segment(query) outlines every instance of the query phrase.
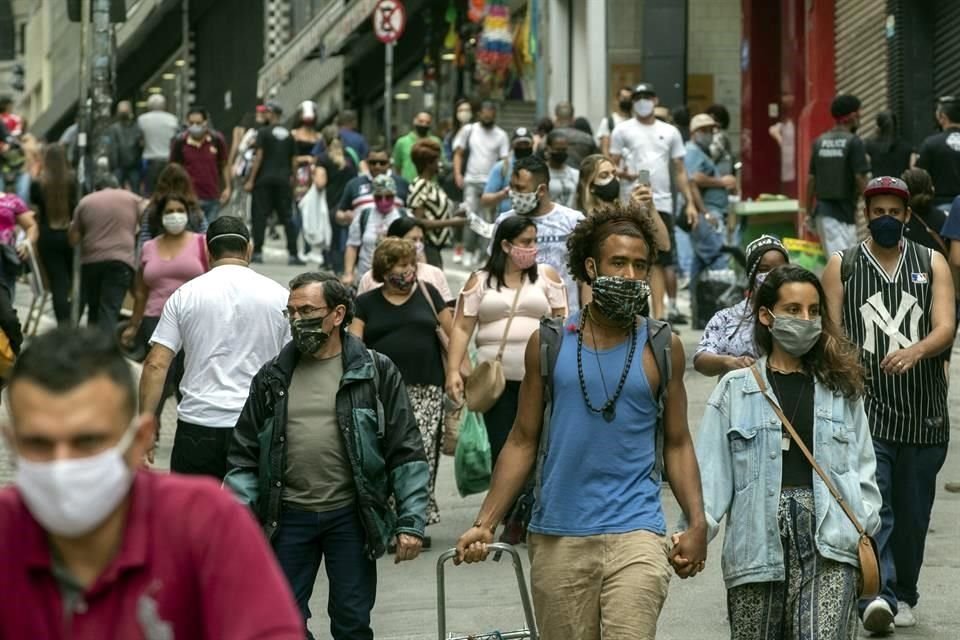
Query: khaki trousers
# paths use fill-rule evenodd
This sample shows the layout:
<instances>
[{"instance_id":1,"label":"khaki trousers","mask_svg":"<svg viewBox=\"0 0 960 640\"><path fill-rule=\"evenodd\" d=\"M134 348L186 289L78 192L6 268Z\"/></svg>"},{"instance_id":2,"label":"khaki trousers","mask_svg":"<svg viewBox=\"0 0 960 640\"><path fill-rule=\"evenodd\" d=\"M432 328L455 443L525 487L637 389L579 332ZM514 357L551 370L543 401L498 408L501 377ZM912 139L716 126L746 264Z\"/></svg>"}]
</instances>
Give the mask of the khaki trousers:
<instances>
[{"instance_id":1,"label":"khaki trousers","mask_svg":"<svg viewBox=\"0 0 960 640\"><path fill-rule=\"evenodd\" d=\"M666 598L672 570L668 560L669 545L666 538L645 530L621 534L609 534L581 537L558 537L531 533L528 539L531 565L532 597L541 640L650 640L655 638L658 618Z\"/></svg>"}]
</instances>

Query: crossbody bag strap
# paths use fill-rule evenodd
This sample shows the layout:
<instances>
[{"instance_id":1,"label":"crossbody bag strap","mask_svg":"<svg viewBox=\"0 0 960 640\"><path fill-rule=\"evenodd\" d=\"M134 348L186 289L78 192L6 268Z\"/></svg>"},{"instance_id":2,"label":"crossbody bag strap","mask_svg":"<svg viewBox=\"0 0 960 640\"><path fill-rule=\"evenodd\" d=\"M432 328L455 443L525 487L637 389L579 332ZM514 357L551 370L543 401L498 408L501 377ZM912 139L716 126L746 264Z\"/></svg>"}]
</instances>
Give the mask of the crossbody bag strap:
<instances>
[{"instance_id":1,"label":"crossbody bag strap","mask_svg":"<svg viewBox=\"0 0 960 640\"><path fill-rule=\"evenodd\" d=\"M515 294L512 305L497 354L496 358L497 362L502 360L506 345L510 328L515 314L523 284L523 277L521 273L521 283Z\"/></svg>"},{"instance_id":2,"label":"crossbody bag strap","mask_svg":"<svg viewBox=\"0 0 960 640\"><path fill-rule=\"evenodd\" d=\"M425 285L423 281L418 279L418 285L423 295L426 299L439 325L439 317L438 312L435 306L431 296Z\"/></svg>"},{"instance_id":3,"label":"crossbody bag strap","mask_svg":"<svg viewBox=\"0 0 960 640\"><path fill-rule=\"evenodd\" d=\"M915 214L911 217L918 220L925 228L927 232L945 254L949 255L949 250L939 234L932 229L928 224L920 215Z\"/></svg>"},{"instance_id":4,"label":"crossbody bag strap","mask_svg":"<svg viewBox=\"0 0 960 640\"><path fill-rule=\"evenodd\" d=\"M814 470L822 480L829 491L861 536L866 534L864 529L852 511L817 462L779 406L767 395L767 388L759 371L755 365L750 368L762 392L792 439L797 445Z\"/></svg>"}]
</instances>

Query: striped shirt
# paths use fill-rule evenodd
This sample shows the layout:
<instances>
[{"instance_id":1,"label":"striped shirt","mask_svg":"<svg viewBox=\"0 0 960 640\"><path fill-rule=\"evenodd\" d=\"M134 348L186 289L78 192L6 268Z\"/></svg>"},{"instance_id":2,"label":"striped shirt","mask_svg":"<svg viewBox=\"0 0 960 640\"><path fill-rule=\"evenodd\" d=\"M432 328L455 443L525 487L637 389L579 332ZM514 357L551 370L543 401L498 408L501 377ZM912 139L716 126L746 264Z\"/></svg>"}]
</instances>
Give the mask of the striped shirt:
<instances>
[{"instance_id":1,"label":"striped shirt","mask_svg":"<svg viewBox=\"0 0 960 640\"><path fill-rule=\"evenodd\" d=\"M444 191L434 181L418 178L411 188L407 206L413 211L422 207L425 215L430 220L446 220L452 217L455 206ZM452 235L450 226L427 230L427 240L432 247L442 248L450 242Z\"/></svg>"},{"instance_id":2,"label":"striped shirt","mask_svg":"<svg viewBox=\"0 0 960 640\"><path fill-rule=\"evenodd\" d=\"M942 356L923 359L907 372L893 375L884 372L879 364L888 354L916 344L928 336L932 329L932 256L921 262L919 252L931 253L930 249L905 239L904 247L892 279L863 242L849 279L844 283L843 324L848 337L863 350L861 358L867 377L865 407L873 436L880 440L913 445L943 444L949 440L949 424L947 410L947 380Z\"/></svg>"}]
</instances>

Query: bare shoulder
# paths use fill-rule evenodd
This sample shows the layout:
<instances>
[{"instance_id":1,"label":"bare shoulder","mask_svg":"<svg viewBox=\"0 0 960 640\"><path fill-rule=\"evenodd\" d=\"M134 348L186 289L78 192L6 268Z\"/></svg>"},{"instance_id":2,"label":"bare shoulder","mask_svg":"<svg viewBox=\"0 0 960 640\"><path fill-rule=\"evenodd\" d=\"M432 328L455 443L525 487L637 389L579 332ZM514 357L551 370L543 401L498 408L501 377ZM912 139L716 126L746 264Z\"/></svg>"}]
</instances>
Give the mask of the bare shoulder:
<instances>
[{"instance_id":1,"label":"bare shoulder","mask_svg":"<svg viewBox=\"0 0 960 640\"><path fill-rule=\"evenodd\" d=\"M559 274L551 265L541 264L539 269L540 273L544 276L549 280L556 284L563 284Z\"/></svg>"}]
</instances>

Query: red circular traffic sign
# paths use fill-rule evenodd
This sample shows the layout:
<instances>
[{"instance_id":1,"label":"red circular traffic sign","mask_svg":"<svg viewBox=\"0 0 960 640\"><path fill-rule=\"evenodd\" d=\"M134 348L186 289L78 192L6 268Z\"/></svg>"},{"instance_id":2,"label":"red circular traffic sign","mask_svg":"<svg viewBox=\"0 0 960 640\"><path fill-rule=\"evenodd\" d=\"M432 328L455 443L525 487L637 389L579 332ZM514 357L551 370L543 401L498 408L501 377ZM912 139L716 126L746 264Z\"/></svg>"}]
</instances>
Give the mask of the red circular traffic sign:
<instances>
[{"instance_id":1,"label":"red circular traffic sign","mask_svg":"<svg viewBox=\"0 0 960 640\"><path fill-rule=\"evenodd\" d=\"M379 41L387 44L396 42L402 36L406 23L406 9L400 0L380 0L375 7L373 14L373 22L374 32Z\"/></svg>"}]
</instances>

